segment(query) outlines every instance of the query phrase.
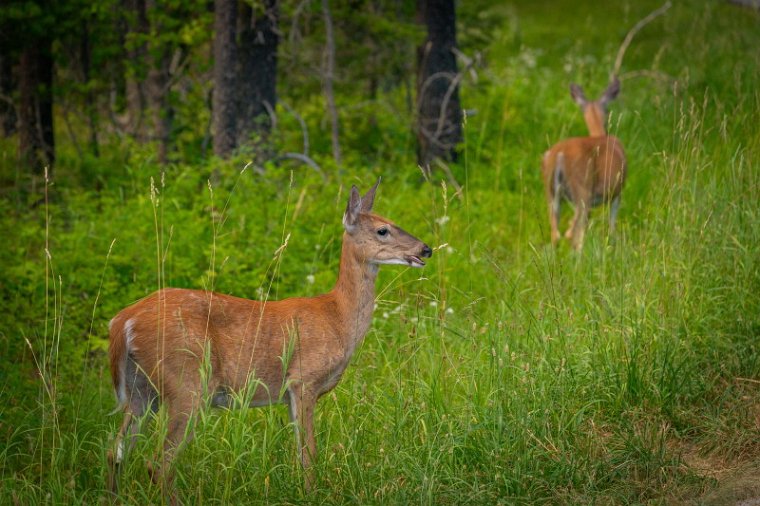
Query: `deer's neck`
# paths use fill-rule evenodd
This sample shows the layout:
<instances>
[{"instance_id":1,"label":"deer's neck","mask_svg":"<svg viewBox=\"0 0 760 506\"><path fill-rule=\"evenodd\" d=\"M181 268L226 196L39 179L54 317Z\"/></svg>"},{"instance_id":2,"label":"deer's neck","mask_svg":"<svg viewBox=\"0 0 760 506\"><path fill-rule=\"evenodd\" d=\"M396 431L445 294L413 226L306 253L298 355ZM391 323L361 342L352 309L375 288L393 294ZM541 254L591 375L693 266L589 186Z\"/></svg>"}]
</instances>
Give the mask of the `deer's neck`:
<instances>
[{"instance_id":1,"label":"deer's neck","mask_svg":"<svg viewBox=\"0 0 760 506\"><path fill-rule=\"evenodd\" d=\"M584 118L589 131L589 135L592 137L606 136L605 117L602 110L594 104L588 106L584 112Z\"/></svg>"},{"instance_id":2,"label":"deer's neck","mask_svg":"<svg viewBox=\"0 0 760 506\"><path fill-rule=\"evenodd\" d=\"M355 347L363 338L371 323L375 297L375 283L378 270L378 266L367 262L360 255L350 238L344 234L338 279L333 292L346 330L344 346L347 353L352 354Z\"/></svg>"}]
</instances>

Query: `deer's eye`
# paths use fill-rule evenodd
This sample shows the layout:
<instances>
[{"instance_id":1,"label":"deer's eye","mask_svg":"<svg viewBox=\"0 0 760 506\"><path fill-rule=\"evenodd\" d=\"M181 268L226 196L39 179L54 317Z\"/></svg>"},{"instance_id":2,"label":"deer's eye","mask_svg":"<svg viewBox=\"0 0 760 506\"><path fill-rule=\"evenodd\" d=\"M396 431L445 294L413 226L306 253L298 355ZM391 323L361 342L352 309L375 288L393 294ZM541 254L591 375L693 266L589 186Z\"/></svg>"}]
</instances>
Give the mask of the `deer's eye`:
<instances>
[{"instance_id":1,"label":"deer's eye","mask_svg":"<svg viewBox=\"0 0 760 506\"><path fill-rule=\"evenodd\" d=\"M381 228L377 230L377 234L380 236L386 236L388 233L388 229L386 228Z\"/></svg>"}]
</instances>

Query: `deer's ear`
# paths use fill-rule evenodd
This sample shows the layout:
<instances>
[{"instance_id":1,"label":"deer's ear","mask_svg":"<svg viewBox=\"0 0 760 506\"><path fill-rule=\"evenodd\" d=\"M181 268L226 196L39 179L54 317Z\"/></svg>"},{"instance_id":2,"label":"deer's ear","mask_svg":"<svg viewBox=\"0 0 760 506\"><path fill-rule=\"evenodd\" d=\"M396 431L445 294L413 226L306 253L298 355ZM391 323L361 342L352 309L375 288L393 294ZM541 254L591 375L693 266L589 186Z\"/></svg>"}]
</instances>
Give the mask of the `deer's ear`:
<instances>
[{"instance_id":1,"label":"deer's ear","mask_svg":"<svg viewBox=\"0 0 760 506\"><path fill-rule=\"evenodd\" d=\"M343 222L344 227L347 232L352 233L354 230L358 222L358 218L362 207L362 199L356 186L352 186L350 195L344 215Z\"/></svg>"},{"instance_id":2,"label":"deer's ear","mask_svg":"<svg viewBox=\"0 0 760 506\"><path fill-rule=\"evenodd\" d=\"M609 85L600 99L601 104L604 106L609 102L616 98L620 91L620 82L616 75L613 80Z\"/></svg>"},{"instance_id":3,"label":"deer's ear","mask_svg":"<svg viewBox=\"0 0 760 506\"><path fill-rule=\"evenodd\" d=\"M570 86L570 92L573 99L579 106L584 107L587 102L586 98L582 89L579 85L573 83Z\"/></svg>"},{"instance_id":4,"label":"deer's ear","mask_svg":"<svg viewBox=\"0 0 760 506\"><path fill-rule=\"evenodd\" d=\"M378 179L374 185L367 192L361 199L361 211L367 213L371 212L374 202L376 190L381 181L381 177L378 177Z\"/></svg>"}]
</instances>

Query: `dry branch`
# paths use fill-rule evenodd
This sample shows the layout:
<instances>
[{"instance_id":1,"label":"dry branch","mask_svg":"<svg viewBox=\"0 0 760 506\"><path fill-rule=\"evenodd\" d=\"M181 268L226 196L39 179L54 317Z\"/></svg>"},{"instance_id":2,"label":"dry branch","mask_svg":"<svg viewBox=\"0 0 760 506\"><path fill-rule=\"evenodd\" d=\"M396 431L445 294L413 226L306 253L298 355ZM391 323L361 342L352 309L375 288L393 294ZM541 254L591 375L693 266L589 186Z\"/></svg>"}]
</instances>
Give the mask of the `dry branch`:
<instances>
[{"instance_id":1,"label":"dry branch","mask_svg":"<svg viewBox=\"0 0 760 506\"><path fill-rule=\"evenodd\" d=\"M299 161L303 163L316 171L322 178L323 182L327 182L327 176L321 168L313 159L306 155L301 153L288 152L280 154L274 160L286 159L290 159Z\"/></svg>"},{"instance_id":2,"label":"dry branch","mask_svg":"<svg viewBox=\"0 0 760 506\"><path fill-rule=\"evenodd\" d=\"M652 12L647 16L639 21L627 34L618 52L613 70L610 76L610 81L619 73L624 55L634 36L647 24L657 17L665 13L672 5L669 0L659 8Z\"/></svg>"}]
</instances>

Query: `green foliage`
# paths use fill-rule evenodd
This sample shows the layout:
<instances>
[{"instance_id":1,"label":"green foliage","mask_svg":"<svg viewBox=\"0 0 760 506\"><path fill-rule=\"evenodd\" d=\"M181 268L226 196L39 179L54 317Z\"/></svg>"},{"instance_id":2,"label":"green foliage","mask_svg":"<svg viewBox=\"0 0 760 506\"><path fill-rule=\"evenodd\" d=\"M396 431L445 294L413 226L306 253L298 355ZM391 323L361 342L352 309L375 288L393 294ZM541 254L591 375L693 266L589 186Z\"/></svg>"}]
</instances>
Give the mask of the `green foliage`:
<instances>
[{"instance_id":1,"label":"green foliage","mask_svg":"<svg viewBox=\"0 0 760 506\"><path fill-rule=\"evenodd\" d=\"M541 153L557 139L586 131L566 87L574 80L595 95L605 84L618 46L628 28L657 5L609 4L602 9L561 1L552 10L524 2L502 9L464 7L460 30L473 45L482 44L486 66L463 88L462 101L469 110L461 161L450 168L464 191L438 181L424 182L414 164L414 144L403 111L404 87L386 90L367 106L360 92L341 91L345 173L331 166L328 134L320 128L324 112L318 89L286 87L311 133L311 152L328 179L309 168L285 161L255 166L246 158L201 161L197 127L181 132L182 157L161 170L150 147L126 140L108 145L99 158L81 159L70 144L62 145L55 179L48 184L26 180L9 156L0 157L4 186L0 220L7 247L0 248L0 467L0 503L94 503L105 500L105 455L118 423L105 353L108 320L122 308L161 286L202 287L253 299L269 290L271 298L321 294L334 284L340 252L341 216L350 183L364 188L382 174L376 210L438 248L424 271L382 267L374 323L341 382L318 406L318 487L306 496L286 412L281 408L205 411L199 417L195 437L177 461L179 495L188 503L579 503L669 503L691 500L720 484L694 460L717 467L755 464L759 460L760 292L760 177L758 16L727 4L679 5L640 32L624 59L624 79L620 99L612 105L611 130L624 141L630 169L616 234L609 238L602 209L595 210L583 254L548 247L548 223L538 169ZM147 479L146 461L159 445L165 415L158 413L124 464L121 499L128 504L160 504L162 492ZM281 149L301 150L301 131L296 118L284 111L273 140ZM205 123L198 94L176 102L184 122ZM279 264L273 257L289 236ZM488 30L477 31L481 14Z\"/></svg>"}]
</instances>

